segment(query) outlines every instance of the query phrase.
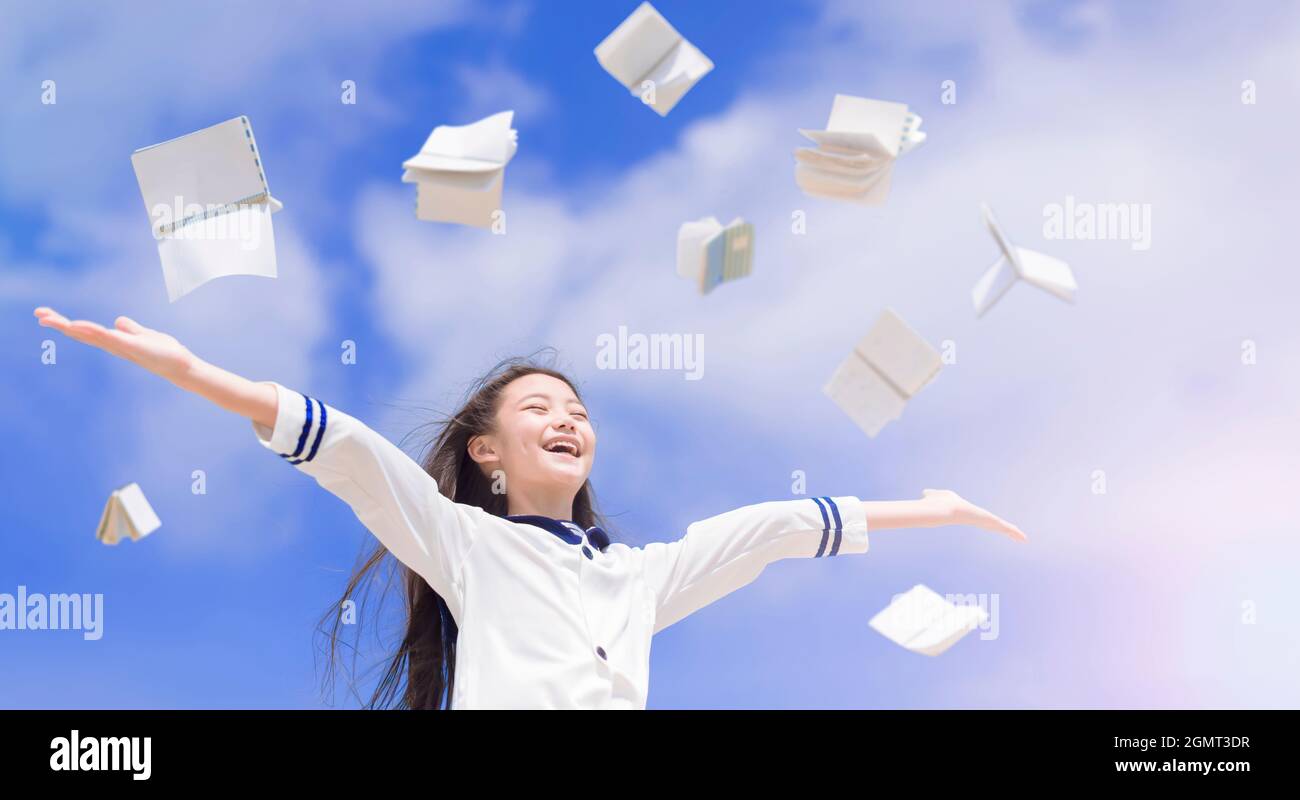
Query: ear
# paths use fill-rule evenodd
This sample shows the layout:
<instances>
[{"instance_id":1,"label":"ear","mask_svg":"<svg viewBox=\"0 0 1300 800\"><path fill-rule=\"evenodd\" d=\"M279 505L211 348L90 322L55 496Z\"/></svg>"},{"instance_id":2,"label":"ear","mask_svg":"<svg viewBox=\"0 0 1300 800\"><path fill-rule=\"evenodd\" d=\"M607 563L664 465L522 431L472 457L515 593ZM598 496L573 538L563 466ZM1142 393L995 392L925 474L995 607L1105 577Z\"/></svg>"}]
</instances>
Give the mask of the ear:
<instances>
[{"instance_id":1,"label":"ear","mask_svg":"<svg viewBox=\"0 0 1300 800\"><path fill-rule=\"evenodd\" d=\"M475 462L481 465L500 461L489 435L478 435L471 438L467 447L468 454Z\"/></svg>"}]
</instances>

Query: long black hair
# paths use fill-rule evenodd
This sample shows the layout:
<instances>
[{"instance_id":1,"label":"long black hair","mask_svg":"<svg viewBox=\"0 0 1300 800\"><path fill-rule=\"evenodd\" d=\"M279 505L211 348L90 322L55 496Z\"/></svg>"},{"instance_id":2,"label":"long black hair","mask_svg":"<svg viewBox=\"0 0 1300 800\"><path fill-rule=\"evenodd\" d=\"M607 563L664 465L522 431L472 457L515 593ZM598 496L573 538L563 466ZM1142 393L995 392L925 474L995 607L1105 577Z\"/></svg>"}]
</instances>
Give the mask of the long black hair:
<instances>
[{"instance_id":1,"label":"long black hair","mask_svg":"<svg viewBox=\"0 0 1300 800\"><path fill-rule=\"evenodd\" d=\"M339 627L357 606L353 599L362 587L362 612L371 581L382 571L388 575L380 605L397 576L404 591L406 613L405 632L366 708L441 709L449 706L454 690L457 626L443 598L421 576L391 556L383 544L378 542L350 579L342 597L323 615L318 629L322 631L332 622L326 680L331 682L339 641ZM505 358L472 384L461 407L454 415L425 424L435 430L421 464L443 495L456 502L476 506L499 517L507 514L507 495L493 492L491 481L466 450L473 437L495 431L500 398L505 387L518 378L539 372L566 382L578 396L578 389L566 375L539 362L535 356ZM595 526L609 527L596 507L593 489L587 480L575 496L572 509L573 521L585 528Z\"/></svg>"}]
</instances>

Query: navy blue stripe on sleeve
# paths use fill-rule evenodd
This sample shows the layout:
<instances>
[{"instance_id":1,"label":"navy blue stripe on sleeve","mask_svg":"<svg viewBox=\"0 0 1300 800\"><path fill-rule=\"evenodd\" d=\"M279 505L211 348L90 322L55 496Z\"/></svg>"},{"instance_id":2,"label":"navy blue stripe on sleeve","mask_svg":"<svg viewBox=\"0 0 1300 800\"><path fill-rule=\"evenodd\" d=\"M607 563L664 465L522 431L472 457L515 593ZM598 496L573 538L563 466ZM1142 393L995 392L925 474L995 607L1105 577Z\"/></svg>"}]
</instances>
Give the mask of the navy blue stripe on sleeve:
<instances>
[{"instance_id":1,"label":"navy blue stripe on sleeve","mask_svg":"<svg viewBox=\"0 0 1300 800\"><path fill-rule=\"evenodd\" d=\"M327 423L327 414L325 404L317 399L320 412L320 421L318 429L310 451L305 460L310 462L316 454L323 438Z\"/></svg>"},{"instance_id":2,"label":"navy blue stripe on sleeve","mask_svg":"<svg viewBox=\"0 0 1300 800\"><path fill-rule=\"evenodd\" d=\"M835 539L830 553L831 557L837 555L841 543L842 535L842 521L836 504L832 498L828 496L823 498L830 507L835 520Z\"/></svg>"},{"instance_id":3,"label":"navy blue stripe on sleeve","mask_svg":"<svg viewBox=\"0 0 1300 800\"><path fill-rule=\"evenodd\" d=\"M302 463L311 459L315 454L324 431L324 408L322 403L318 400L308 397L309 408L308 417L309 424L311 420L310 404L314 402L321 410L313 445L308 455L301 458L291 458L289 463L295 465ZM305 446L307 436L305 433L298 449L295 453L295 456L302 452Z\"/></svg>"},{"instance_id":4,"label":"navy blue stripe on sleeve","mask_svg":"<svg viewBox=\"0 0 1300 800\"><path fill-rule=\"evenodd\" d=\"M814 557L822 557L825 553L829 532L829 520L826 509L819 498L811 498L817 505L821 513L823 521L823 529L821 542L817 552Z\"/></svg>"},{"instance_id":5,"label":"navy blue stripe on sleeve","mask_svg":"<svg viewBox=\"0 0 1300 800\"><path fill-rule=\"evenodd\" d=\"M305 418L296 449L292 454L281 454L281 458L292 459L296 458L303 452L312 421L312 407L310 398L303 395L306 408Z\"/></svg>"}]
</instances>

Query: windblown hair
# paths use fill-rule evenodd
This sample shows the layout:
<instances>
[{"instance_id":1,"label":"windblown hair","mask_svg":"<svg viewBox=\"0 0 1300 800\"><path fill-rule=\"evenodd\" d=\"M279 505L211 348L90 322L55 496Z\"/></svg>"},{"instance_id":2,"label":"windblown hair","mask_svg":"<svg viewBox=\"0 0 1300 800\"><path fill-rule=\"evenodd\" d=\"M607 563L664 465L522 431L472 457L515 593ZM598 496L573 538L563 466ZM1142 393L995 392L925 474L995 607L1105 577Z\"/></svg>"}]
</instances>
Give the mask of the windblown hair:
<instances>
[{"instance_id":1,"label":"windblown hair","mask_svg":"<svg viewBox=\"0 0 1300 800\"><path fill-rule=\"evenodd\" d=\"M349 581L342 597L322 616L317 630L323 633L332 619L326 681L331 684L345 607L350 617L359 605L362 611L372 583L380 572L387 574L380 606L397 576L404 591L406 616L405 631L397 651L393 655L366 708L385 708L439 710L449 707L454 688L458 628L443 598L417 573L398 561L378 542ZM458 503L476 506L496 516L507 515L507 495L492 492L492 481L466 452L473 437L495 431L500 398L505 387L517 378L540 372L566 382L580 398L577 387L566 375L539 362L534 356L505 358L471 386L460 410L450 417L436 419L422 426L435 428L420 465L433 478L442 494ZM577 494L572 507L573 521L584 527L607 524L597 510L592 486L587 480ZM360 605L352 600L364 588Z\"/></svg>"}]
</instances>

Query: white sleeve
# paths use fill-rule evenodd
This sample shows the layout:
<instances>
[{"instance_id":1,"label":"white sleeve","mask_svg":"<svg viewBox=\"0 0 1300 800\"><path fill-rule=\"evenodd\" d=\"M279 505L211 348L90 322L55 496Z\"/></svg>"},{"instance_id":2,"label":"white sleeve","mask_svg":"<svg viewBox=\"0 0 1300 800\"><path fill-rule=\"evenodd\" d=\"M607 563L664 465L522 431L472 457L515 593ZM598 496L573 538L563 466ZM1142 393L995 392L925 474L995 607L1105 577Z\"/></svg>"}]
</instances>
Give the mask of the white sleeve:
<instances>
[{"instance_id":1,"label":"white sleeve","mask_svg":"<svg viewBox=\"0 0 1300 800\"><path fill-rule=\"evenodd\" d=\"M461 566L474 543L478 527L489 514L478 507L454 502L441 493L434 479L405 452L352 416L274 382L265 382L277 388L278 410L274 428L252 423L259 442L348 504L363 523L397 559L420 575L458 612L462 606Z\"/></svg>"},{"instance_id":2,"label":"white sleeve","mask_svg":"<svg viewBox=\"0 0 1300 800\"><path fill-rule=\"evenodd\" d=\"M697 610L752 582L771 563L784 558L811 558L863 553L868 551L868 530L865 509L858 497L846 496L773 501L746 506L691 524L682 539L666 543L652 543L642 547L642 573L656 604L655 634Z\"/></svg>"}]
</instances>

